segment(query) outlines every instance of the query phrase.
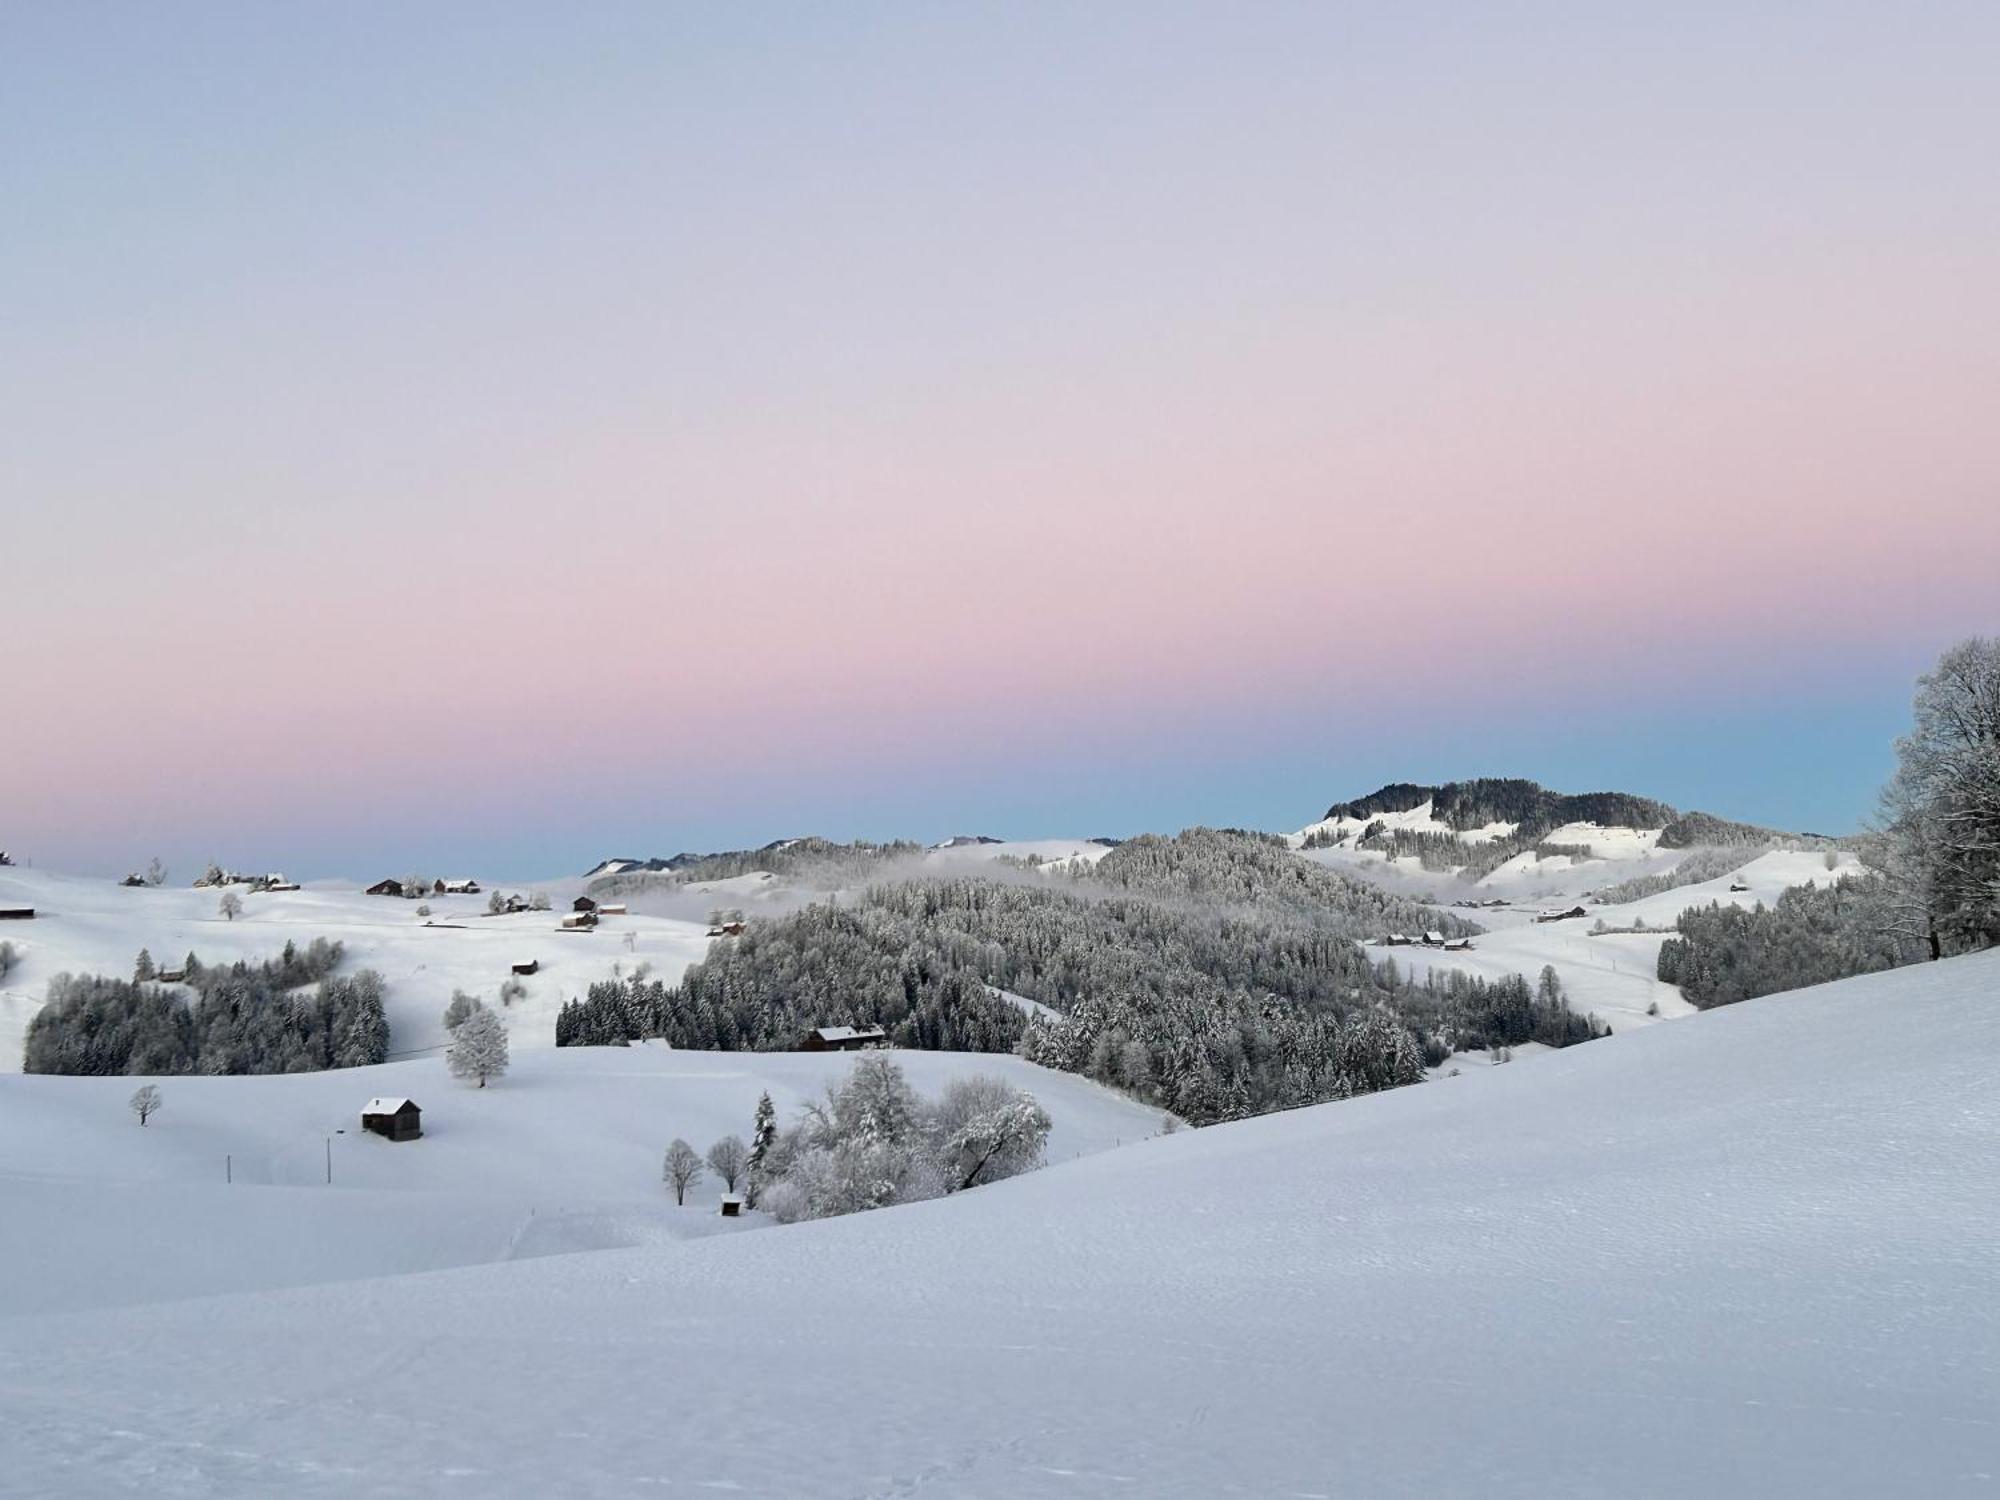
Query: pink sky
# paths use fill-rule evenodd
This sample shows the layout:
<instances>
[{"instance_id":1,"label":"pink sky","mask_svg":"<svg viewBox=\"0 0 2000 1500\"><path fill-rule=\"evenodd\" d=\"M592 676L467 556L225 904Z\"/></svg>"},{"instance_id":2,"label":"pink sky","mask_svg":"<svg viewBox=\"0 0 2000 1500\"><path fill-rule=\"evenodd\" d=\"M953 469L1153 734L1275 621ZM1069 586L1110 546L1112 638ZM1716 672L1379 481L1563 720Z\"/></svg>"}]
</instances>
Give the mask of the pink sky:
<instances>
[{"instance_id":1,"label":"pink sky","mask_svg":"<svg viewBox=\"0 0 2000 1500\"><path fill-rule=\"evenodd\" d=\"M117 35L38 17L0 62L1 185L25 226L0 243L0 284L22 294L0 374L15 439L1 468L14 731L0 740L0 840L103 864L139 837L202 855L276 843L299 865L406 847L399 820L497 857L571 859L564 810L616 786L639 853L761 830L769 813L717 806L741 787L831 827L861 799L888 824L977 810L999 746L1019 741L1086 788L1122 764L1225 760L1250 820L1278 800L1232 724L1320 736L1326 771L1285 794L1303 822L1359 767L1398 759L1389 713L1453 736L1638 705L1808 704L1864 679L1876 703L1954 636L2000 627L2000 290L1992 12L1658 15L1110 8L1077 13L894 10L763 33L609 9L573 27L430 11L386 58L333 13L238 24L133 11ZM1880 745L1870 738L1826 797L1859 813ZM1174 826L1176 808L1111 800L1108 824ZM1079 793L1021 832L1096 829ZM496 811L538 831L496 838ZM894 779L929 789L899 809Z\"/></svg>"}]
</instances>

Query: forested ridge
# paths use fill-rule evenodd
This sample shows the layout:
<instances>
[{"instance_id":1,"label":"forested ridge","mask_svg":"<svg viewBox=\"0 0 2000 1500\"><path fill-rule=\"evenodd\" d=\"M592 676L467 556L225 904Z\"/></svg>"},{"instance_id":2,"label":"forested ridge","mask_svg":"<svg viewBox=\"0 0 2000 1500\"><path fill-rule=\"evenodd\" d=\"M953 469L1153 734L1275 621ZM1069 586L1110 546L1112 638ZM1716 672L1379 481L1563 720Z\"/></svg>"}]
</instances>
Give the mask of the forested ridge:
<instances>
[{"instance_id":1,"label":"forested ridge","mask_svg":"<svg viewBox=\"0 0 2000 1500\"><path fill-rule=\"evenodd\" d=\"M1410 984L1391 965L1375 966L1353 939L1388 921L1435 925L1447 917L1300 860L1280 843L1259 836L1196 829L1175 839L1134 839L1077 879L1023 881L971 876L899 882L752 926L741 939L721 941L674 986L634 979L597 985L558 1018L558 1045L609 1043L655 1034L678 1046L790 1049L815 1025L882 1025L897 1046L1020 1051L1031 1059L1126 1089L1199 1123L1410 1083L1450 1051L1536 1040L1564 1046L1602 1031L1569 1011L1553 981L1538 994L1522 978L1488 984L1451 973ZM994 989L1029 998L1058 1014L1032 1018Z\"/></svg>"}]
</instances>

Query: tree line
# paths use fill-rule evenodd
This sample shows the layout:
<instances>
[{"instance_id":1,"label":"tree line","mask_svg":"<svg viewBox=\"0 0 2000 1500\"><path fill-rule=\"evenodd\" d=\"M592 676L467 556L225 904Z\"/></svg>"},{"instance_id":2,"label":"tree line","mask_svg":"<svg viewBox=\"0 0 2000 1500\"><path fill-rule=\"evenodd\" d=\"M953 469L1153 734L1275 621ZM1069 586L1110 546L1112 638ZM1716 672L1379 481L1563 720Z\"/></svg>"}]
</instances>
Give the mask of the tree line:
<instances>
[{"instance_id":1,"label":"tree line","mask_svg":"<svg viewBox=\"0 0 2000 1500\"><path fill-rule=\"evenodd\" d=\"M27 1027L23 1059L25 1072L68 1074L240 1074L298 1072L371 1065L386 1060L389 1038L381 976L367 969L346 977L333 974L343 955L341 944L318 939L302 950L289 943L280 958L253 965L243 961L206 968L189 954L185 982L192 995L154 981L152 960L142 952L132 980L95 975L58 974L50 981L47 1002Z\"/></svg>"}]
</instances>

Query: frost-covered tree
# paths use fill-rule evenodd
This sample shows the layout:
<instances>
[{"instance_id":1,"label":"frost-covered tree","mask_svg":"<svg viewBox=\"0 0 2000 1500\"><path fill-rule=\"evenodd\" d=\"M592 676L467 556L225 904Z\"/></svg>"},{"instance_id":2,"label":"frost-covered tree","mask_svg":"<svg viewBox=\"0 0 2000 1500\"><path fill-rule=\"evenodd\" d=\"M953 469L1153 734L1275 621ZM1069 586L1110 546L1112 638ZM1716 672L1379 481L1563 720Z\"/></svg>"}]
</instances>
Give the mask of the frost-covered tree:
<instances>
[{"instance_id":1,"label":"frost-covered tree","mask_svg":"<svg viewBox=\"0 0 2000 1500\"><path fill-rule=\"evenodd\" d=\"M498 997L503 1007L525 998L528 991L527 985L520 977L511 975L499 986Z\"/></svg>"},{"instance_id":2,"label":"frost-covered tree","mask_svg":"<svg viewBox=\"0 0 2000 1500\"><path fill-rule=\"evenodd\" d=\"M1040 1165L1051 1122L1032 1096L992 1076L976 1076L949 1083L933 1109L930 1126L946 1177L947 1190L957 1191L1018 1174Z\"/></svg>"},{"instance_id":3,"label":"frost-covered tree","mask_svg":"<svg viewBox=\"0 0 2000 1500\"><path fill-rule=\"evenodd\" d=\"M748 1164L749 1148L740 1136L728 1135L713 1143L706 1154L706 1165L724 1184L727 1192L734 1194L744 1177Z\"/></svg>"},{"instance_id":4,"label":"frost-covered tree","mask_svg":"<svg viewBox=\"0 0 2000 1500\"><path fill-rule=\"evenodd\" d=\"M233 891L225 891L218 904L218 913L227 920L233 921L243 910L242 899Z\"/></svg>"},{"instance_id":5,"label":"frost-covered tree","mask_svg":"<svg viewBox=\"0 0 2000 1500\"><path fill-rule=\"evenodd\" d=\"M141 948L135 961L134 976L135 983L152 980L157 974L155 962L147 949Z\"/></svg>"},{"instance_id":6,"label":"frost-covered tree","mask_svg":"<svg viewBox=\"0 0 2000 1500\"><path fill-rule=\"evenodd\" d=\"M478 998L455 988L442 1016L442 1023L447 1032L452 1032L475 1012L484 1007Z\"/></svg>"},{"instance_id":7,"label":"frost-covered tree","mask_svg":"<svg viewBox=\"0 0 2000 1500\"><path fill-rule=\"evenodd\" d=\"M506 899L500 890L496 888L490 893L486 906L486 912L491 915L503 914L507 909Z\"/></svg>"},{"instance_id":8,"label":"frost-covered tree","mask_svg":"<svg viewBox=\"0 0 2000 1500\"><path fill-rule=\"evenodd\" d=\"M508 1066L508 1031L495 1013L481 1006L470 1014L452 1033L453 1039L447 1053L448 1068L453 1076L462 1080L476 1080L479 1087L484 1088L488 1081L503 1076Z\"/></svg>"},{"instance_id":9,"label":"frost-covered tree","mask_svg":"<svg viewBox=\"0 0 2000 1500\"><path fill-rule=\"evenodd\" d=\"M146 1125L150 1116L158 1111L162 1104L161 1092L157 1086L148 1084L137 1089L129 1100L129 1108L138 1118L142 1126Z\"/></svg>"},{"instance_id":10,"label":"frost-covered tree","mask_svg":"<svg viewBox=\"0 0 2000 1500\"><path fill-rule=\"evenodd\" d=\"M2000 638L1972 638L1953 646L1917 684L1911 732L1897 741L1898 768L1882 795L1879 820L1886 835L1879 852L1904 917L1903 929L1922 940L1932 957L2000 943Z\"/></svg>"},{"instance_id":11,"label":"frost-covered tree","mask_svg":"<svg viewBox=\"0 0 2000 1500\"><path fill-rule=\"evenodd\" d=\"M156 855L149 862L144 877L144 883L150 887L161 887L168 877L167 869Z\"/></svg>"},{"instance_id":12,"label":"frost-covered tree","mask_svg":"<svg viewBox=\"0 0 2000 1500\"><path fill-rule=\"evenodd\" d=\"M686 1191L699 1180L703 1173L702 1157L684 1140L677 1137L666 1150L663 1166L663 1180L670 1183L675 1193L677 1206L684 1205Z\"/></svg>"},{"instance_id":13,"label":"frost-covered tree","mask_svg":"<svg viewBox=\"0 0 2000 1500\"><path fill-rule=\"evenodd\" d=\"M529 908L533 911L546 911L550 909L550 900L546 893L541 891L534 891L529 898Z\"/></svg>"}]
</instances>

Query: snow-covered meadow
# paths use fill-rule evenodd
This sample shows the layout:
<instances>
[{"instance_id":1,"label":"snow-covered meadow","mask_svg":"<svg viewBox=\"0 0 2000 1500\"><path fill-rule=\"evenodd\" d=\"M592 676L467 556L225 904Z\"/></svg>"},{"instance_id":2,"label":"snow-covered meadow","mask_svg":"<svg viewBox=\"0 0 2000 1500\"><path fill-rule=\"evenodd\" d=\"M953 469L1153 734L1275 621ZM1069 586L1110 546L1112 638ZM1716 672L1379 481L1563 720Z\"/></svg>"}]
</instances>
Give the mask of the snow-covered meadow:
<instances>
[{"instance_id":1,"label":"snow-covered meadow","mask_svg":"<svg viewBox=\"0 0 2000 1500\"><path fill-rule=\"evenodd\" d=\"M0 1466L9 1494L169 1496L734 1493L773 1496L1983 1495L1995 1483L2000 1334L1993 1245L2000 1240L2000 1036L1991 1023L1998 953L1928 965L1762 1000L1434 1084L1141 1142L952 1198L801 1226L141 1306L17 1312L0 1322ZM60 1263L122 1226L140 1246L222 1245L211 1217L224 1188L162 1190L161 1176L99 1170L67 1187L83 1205L50 1242L9 1230L6 1280L60 1282ZM114 1080L6 1079L5 1097L46 1088L31 1117L100 1164L114 1132L150 1150L182 1130L223 1131L231 1090L329 1089L358 1096L384 1078L168 1080L168 1107L151 1127L120 1120ZM479 1177L451 1142L475 1123L464 1095L443 1107L435 1140L377 1148L383 1170ZM358 1185L252 1189L301 1204L365 1198L381 1233L425 1234L426 1196ZM507 1146L574 1129L591 1174L619 1170L586 1101L622 1097L600 1077ZM532 1067L478 1103L481 1131L533 1110L544 1074ZM332 1098L298 1106L297 1131L316 1132ZM652 1136L676 1128L665 1097Z\"/></svg>"}]
</instances>

